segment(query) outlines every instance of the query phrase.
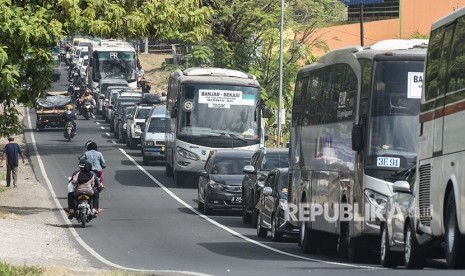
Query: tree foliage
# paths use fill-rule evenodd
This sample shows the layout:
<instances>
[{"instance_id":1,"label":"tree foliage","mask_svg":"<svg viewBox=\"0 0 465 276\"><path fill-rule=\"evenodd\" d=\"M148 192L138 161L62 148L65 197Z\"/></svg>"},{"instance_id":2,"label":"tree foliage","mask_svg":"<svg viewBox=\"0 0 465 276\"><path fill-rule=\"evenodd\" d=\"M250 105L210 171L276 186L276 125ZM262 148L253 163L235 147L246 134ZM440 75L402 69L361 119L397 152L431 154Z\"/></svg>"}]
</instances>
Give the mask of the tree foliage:
<instances>
[{"instance_id":1,"label":"tree foliage","mask_svg":"<svg viewBox=\"0 0 465 276\"><path fill-rule=\"evenodd\" d=\"M16 107L19 103L31 107L36 98L41 96L50 86L52 73L50 48L56 45L66 35L80 34L108 38L127 38L156 37L162 39L178 39L193 43L212 33L205 21L213 14L210 8L201 6L200 1L184 0L133 0L0 0L0 38L0 100L0 135L4 136L17 133L21 130L22 126Z\"/></svg>"},{"instance_id":2,"label":"tree foliage","mask_svg":"<svg viewBox=\"0 0 465 276\"><path fill-rule=\"evenodd\" d=\"M189 61L194 65L208 65L242 70L256 75L262 87L262 98L267 106L276 110L278 106L279 84L279 59L281 0L206 0L202 3L215 11L209 22L211 26L212 33L204 38L191 54ZM290 117L293 91L293 84L297 71L304 63L308 63L314 59L310 51L311 47L324 48L325 44L315 33L315 29L326 22L337 20L342 16L343 6L340 1L332 0L287 0L285 5L283 67L283 105ZM276 121L272 117L272 122Z\"/></svg>"}]
</instances>

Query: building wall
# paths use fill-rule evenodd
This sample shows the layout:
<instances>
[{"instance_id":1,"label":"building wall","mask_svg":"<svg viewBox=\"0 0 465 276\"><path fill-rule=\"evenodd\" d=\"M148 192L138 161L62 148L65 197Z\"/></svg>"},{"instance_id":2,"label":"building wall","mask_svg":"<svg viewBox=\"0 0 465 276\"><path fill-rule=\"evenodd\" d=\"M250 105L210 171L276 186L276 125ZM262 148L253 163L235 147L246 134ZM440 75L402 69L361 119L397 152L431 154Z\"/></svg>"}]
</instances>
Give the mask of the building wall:
<instances>
[{"instance_id":1,"label":"building wall","mask_svg":"<svg viewBox=\"0 0 465 276\"><path fill-rule=\"evenodd\" d=\"M465 6L465 0L401 0L400 9L400 19L396 19L368 22L364 22L364 45L368 45L380 40L398 38L408 38L417 31L421 34L429 34L432 23L454 11ZM332 50L352 45L361 45L360 34L360 23L346 25L334 26L317 30L317 36L319 36L328 44L329 50ZM313 49L312 53L318 56L324 54L324 51L317 49Z\"/></svg>"}]
</instances>

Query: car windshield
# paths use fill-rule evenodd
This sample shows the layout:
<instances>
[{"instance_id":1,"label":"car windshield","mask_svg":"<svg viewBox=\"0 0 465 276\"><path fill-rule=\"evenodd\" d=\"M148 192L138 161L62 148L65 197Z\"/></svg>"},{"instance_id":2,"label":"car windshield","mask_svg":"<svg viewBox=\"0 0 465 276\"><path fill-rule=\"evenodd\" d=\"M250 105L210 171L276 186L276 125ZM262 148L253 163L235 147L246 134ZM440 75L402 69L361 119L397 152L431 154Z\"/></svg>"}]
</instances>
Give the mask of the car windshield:
<instances>
[{"instance_id":1,"label":"car windshield","mask_svg":"<svg viewBox=\"0 0 465 276\"><path fill-rule=\"evenodd\" d=\"M119 92L112 92L110 100L110 104L113 105L116 100L117 98L118 100L119 94L120 96Z\"/></svg>"},{"instance_id":2,"label":"car windshield","mask_svg":"<svg viewBox=\"0 0 465 276\"><path fill-rule=\"evenodd\" d=\"M222 157L216 158L212 168L212 174L232 174L234 175L239 174L243 174L243 167L250 164L250 157L231 157L227 156L229 157Z\"/></svg>"},{"instance_id":3,"label":"car windshield","mask_svg":"<svg viewBox=\"0 0 465 276\"><path fill-rule=\"evenodd\" d=\"M136 119L147 119L152 109L150 108L139 108L136 115Z\"/></svg>"},{"instance_id":4,"label":"car windshield","mask_svg":"<svg viewBox=\"0 0 465 276\"><path fill-rule=\"evenodd\" d=\"M262 160L261 169L265 171L269 171L275 168L285 168L289 167L289 159L288 152L269 152L267 153L266 153Z\"/></svg>"},{"instance_id":5,"label":"car windshield","mask_svg":"<svg viewBox=\"0 0 465 276\"><path fill-rule=\"evenodd\" d=\"M148 132L154 133L159 132L157 133L164 132L165 132L165 125L166 119L164 118L152 118L149 126Z\"/></svg>"}]
</instances>

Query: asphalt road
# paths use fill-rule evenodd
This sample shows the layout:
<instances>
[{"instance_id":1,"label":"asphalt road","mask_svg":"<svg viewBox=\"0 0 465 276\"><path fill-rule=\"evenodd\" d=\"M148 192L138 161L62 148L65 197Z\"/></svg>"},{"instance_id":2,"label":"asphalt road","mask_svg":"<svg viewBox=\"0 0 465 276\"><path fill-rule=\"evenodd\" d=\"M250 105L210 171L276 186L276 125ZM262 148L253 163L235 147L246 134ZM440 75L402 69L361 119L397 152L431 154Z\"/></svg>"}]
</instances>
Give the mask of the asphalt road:
<instances>
[{"instance_id":1,"label":"asphalt road","mask_svg":"<svg viewBox=\"0 0 465 276\"><path fill-rule=\"evenodd\" d=\"M106 160L107 167L104 171L106 189L100 196L101 207L105 210L98 218L90 222L87 228L82 229L74 219L70 228L76 235L76 246L82 246L94 257L102 263L102 268L116 268L140 271L151 271L156 274L229 275L333 275L342 273L346 275L371 275L375 270L378 275L437 275L444 266L443 262L430 262L427 269L419 271L409 271L402 268L393 270L383 269L378 265L375 252L368 263L354 264L336 256L312 255L301 254L295 240L290 238L275 244L269 239L257 238L255 229L243 224L239 212L217 212L207 217L197 213L197 189L191 185L180 187L174 185L173 178L166 178L164 164L153 164L149 166L143 166L140 150L130 150L115 141L108 125L98 118L86 120L80 115L77 124L77 135L71 142L65 141L61 129L49 129L39 132L35 132L35 112L31 110L27 119L27 130L26 137L34 168L41 183L47 183L47 178L61 206L66 208L67 179L77 168L78 158L84 151L84 145L87 140L96 141ZM60 80L54 83L52 90L63 91L67 89L66 75L64 70ZM460 271L441 271L440 273L459 275ZM46 177L40 170L41 166L45 167ZM62 218L64 228L69 222Z\"/></svg>"}]
</instances>

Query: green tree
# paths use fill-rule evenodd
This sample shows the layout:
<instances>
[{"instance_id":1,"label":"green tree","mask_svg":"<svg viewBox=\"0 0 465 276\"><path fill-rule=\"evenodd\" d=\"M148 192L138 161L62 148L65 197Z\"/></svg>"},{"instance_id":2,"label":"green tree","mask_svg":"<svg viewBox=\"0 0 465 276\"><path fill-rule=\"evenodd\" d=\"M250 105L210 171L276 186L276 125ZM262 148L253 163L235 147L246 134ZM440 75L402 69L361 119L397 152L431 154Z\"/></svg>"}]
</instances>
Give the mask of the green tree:
<instances>
[{"instance_id":1,"label":"green tree","mask_svg":"<svg viewBox=\"0 0 465 276\"><path fill-rule=\"evenodd\" d=\"M212 33L204 38L199 45L195 47L189 58L190 65L208 65L242 70L256 75L262 87L262 98L266 105L273 109L277 109L278 104L279 84L279 48L281 1L273 0L206 0L202 3L214 10L214 14L208 22L211 26ZM304 63L308 63L315 59L309 49L313 47L323 48L327 46L315 32L316 28L330 21L338 20L342 18L344 7L339 0L287 0L285 11L285 25L283 65L283 106L287 111L289 118L292 104L293 84L297 71ZM283 133L287 132L288 124L283 129ZM271 118L270 125L275 122L275 118ZM269 136L273 130L269 128Z\"/></svg>"},{"instance_id":2,"label":"green tree","mask_svg":"<svg viewBox=\"0 0 465 276\"><path fill-rule=\"evenodd\" d=\"M0 0L0 38L0 100L0 135L4 136L20 132L22 128L21 121L15 105L21 104L32 107L36 97L41 97L50 86L52 73L50 48L56 45L65 35L82 34L106 38L127 38L156 37L162 39L178 39L192 43L195 43L211 33L206 21L212 15L212 10L208 7L201 7L200 1L184 0L138 0L132 1L120 0Z\"/></svg>"}]
</instances>

